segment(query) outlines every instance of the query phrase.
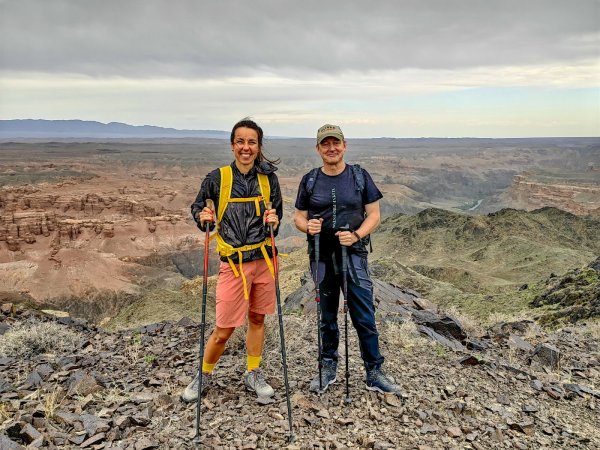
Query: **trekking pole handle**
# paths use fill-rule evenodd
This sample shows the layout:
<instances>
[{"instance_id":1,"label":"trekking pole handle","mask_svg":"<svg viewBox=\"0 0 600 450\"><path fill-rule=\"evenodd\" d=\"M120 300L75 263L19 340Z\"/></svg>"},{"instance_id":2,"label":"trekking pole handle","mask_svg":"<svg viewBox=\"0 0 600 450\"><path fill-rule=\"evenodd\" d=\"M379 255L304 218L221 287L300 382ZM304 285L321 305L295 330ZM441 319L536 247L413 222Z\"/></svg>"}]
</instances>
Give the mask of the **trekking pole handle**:
<instances>
[{"instance_id":1,"label":"trekking pole handle","mask_svg":"<svg viewBox=\"0 0 600 450\"><path fill-rule=\"evenodd\" d=\"M271 202L264 202L265 206L265 212L272 209L273 207L273 203ZM265 223L265 225L269 227L271 231L272 232L274 228L273 225L273 224L266 222L266 216L264 217Z\"/></svg>"},{"instance_id":2,"label":"trekking pole handle","mask_svg":"<svg viewBox=\"0 0 600 450\"><path fill-rule=\"evenodd\" d=\"M206 203L205 207L206 207L212 211L214 213L215 208L214 207L214 201L211 199L206 199L205 202ZM201 221L201 225L204 226L205 226L207 221Z\"/></svg>"}]
</instances>

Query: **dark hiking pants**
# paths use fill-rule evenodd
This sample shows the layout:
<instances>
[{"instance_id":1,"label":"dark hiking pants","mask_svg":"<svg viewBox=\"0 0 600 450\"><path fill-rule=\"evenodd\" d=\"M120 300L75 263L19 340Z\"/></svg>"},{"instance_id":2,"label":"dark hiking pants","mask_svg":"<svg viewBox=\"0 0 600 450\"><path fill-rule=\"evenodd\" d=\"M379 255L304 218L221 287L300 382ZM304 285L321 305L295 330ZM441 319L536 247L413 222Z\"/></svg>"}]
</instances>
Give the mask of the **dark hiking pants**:
<instances>
[{"instance_id":1,"label":"dark hiking pants","mask_svg":"<svg viewBox=\"0 0 600 450\"><path fill-rule=\"evenodd\" d=\"M356 255L351 255L354 271L348 269L347 282L347 290L349 314L353 325L357 332L359 340L361 355L367 371L381 366L384 360L379 351L379 343L378 334L375 322L373 298L373 286L369 274L367 258ZM319 262L321 309L322 358L337 361L339 356L338 351L339 342L338 311L340 304L343 300L342 291L342 272L340 267L337 271L332 261Z\"/></svg>"}]
</instances>

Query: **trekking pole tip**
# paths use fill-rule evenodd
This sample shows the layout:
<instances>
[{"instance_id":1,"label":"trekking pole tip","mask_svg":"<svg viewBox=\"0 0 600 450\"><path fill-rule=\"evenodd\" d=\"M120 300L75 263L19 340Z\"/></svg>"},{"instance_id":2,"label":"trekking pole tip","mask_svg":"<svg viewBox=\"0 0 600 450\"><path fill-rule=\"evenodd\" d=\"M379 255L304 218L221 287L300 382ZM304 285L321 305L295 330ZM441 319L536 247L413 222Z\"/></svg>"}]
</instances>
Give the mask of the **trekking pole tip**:
<instances>
[{"instance_id":1,"label":"trekking pole tip","mask_svg":"<svg viewBox=\"0 0 600 450\"><path fill-rule=\"evenodd\" d=\"M348 404L352 402L351 398L349 397L345 397L344 400L345 403Z\"/></svg>"},{"instance_id":2,"label":"trekking pole tip","mask_svg":"<svg viewBox=\"0 0 600 450\"><path fill-rule=\"evenodd\" d=\"M291 432L288 436L288 443L293 443L295 440L295 435L292 433Z\"/></svg>"}]
</instances>

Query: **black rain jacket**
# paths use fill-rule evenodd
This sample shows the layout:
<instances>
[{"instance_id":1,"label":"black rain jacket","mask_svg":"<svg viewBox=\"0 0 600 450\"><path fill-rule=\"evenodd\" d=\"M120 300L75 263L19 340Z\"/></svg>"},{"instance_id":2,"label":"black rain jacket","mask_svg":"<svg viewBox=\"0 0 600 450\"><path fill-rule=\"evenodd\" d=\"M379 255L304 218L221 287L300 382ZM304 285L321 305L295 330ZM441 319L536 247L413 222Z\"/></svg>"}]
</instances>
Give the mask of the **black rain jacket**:
<instances>
[{"instance_id":1,"label":"black rain jacket","mask_svg":"<svg viewBox=\"0 0 600 450\"><path fill-rule=\"evenodd\" d=\"M254 202L229 202L220 224L219 232L224 240L235 248L260 243L270 236L269 228L263 224L264 202L260 206L260 215L256 216L256 207ZM276 167L266 162L256 162L253 168L246 174L242 174L237 168L234 161L230 164L233 171L233 180L231 194L231 198L247 198L261 195L257 176L257 172L267 174L271 189L270 200L281 222L283 212L281 191L277 176L275 175ZM212 199L215 204L215 219L216 219L219 203L220 184L221 178L219 169L215 169L209 173L203 181L199 192L194 202L191 206L191 213L199 228L204 231L200 224L198 217L199 212L205 207L207 199ZM263 258L261 249L257 249L244 252L242 263ZM239 263L237 253L229 256L234 263ZM272 257L271 247L266 246L267 253ZM227 257L221 257L221 261L227 261ZM276 237L279 227L274 232Z\"/></svg>"}]
</instances>

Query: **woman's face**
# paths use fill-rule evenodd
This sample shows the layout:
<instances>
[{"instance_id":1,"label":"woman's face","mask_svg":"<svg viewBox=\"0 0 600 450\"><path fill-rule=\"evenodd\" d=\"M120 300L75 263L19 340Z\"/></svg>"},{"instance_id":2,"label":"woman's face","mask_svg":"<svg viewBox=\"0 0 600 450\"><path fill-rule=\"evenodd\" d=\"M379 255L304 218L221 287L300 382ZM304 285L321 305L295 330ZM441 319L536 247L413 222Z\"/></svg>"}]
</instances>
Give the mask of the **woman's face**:
<instances>
[{"instance_id":1,"label":"woman's face","mask_svg":"<svg viewBox=\"0 0 600 450\"><path fill-rule=\"evenodd\" d=\"M245 173L252 168L260 150L257 132L253 129L244 127L240 127L235 130L233 144L231 144L232 149L236 161L236 165L241 172Z\"/></svg>"}]
</instances>

